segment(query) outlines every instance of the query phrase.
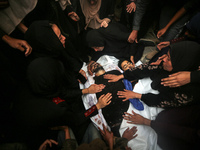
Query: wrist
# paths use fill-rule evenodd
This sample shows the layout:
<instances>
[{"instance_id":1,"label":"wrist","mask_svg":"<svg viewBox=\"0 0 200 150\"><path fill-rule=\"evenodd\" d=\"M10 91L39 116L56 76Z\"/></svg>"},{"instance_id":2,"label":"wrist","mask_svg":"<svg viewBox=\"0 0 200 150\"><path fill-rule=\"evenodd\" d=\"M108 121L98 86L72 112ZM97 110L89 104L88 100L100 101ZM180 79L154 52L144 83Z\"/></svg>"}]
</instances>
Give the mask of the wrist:
<instances>
[{"instance_id":1,"label":"wrist","mask_svg":"<svg viewBox=\"0 0 200 150\"><path fill-rule=\"evenodd\" d=\"M101 108L99 103L96 104L97 110L101 109Z\"/></svg>"},{"instance_id":2,"label":"wrist","mask_svg":"<svg viewBox=\"0 0 200 150\"><path fill-rule=\"evenodd\" d=\"M89 94L89 88L85 88L87 89L83 89L82 92L83 96L85 94Z\"/></svg>"},{"instance_id":3,"label":"wrist","mask_svg":"<svg viewBox=\"0 0 200 150\"><path fill-rule=\"evenodd\" d=\"M144 118L142 119L144 119L143 122L144 125L150 126L151 122L151 120Z\"/></svg>"}]
</instances>

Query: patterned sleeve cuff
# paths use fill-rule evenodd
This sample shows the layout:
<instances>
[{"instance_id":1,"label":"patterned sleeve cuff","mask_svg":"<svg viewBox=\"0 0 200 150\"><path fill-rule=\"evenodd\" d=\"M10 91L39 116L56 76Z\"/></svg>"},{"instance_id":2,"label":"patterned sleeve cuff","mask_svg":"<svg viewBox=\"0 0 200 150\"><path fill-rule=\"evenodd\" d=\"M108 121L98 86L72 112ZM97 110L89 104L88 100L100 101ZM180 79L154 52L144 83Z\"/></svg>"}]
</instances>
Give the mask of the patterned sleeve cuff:
<instances>
[{"instance_id":1,"label":"patterned sleeve cuff","mask_svg":"<svg viewBox=\"0 0 200 150\"><path fill-rule=\"evenodd\" d=\"M84 113L85 117L87 117L91 115L96 109L97 111L97 108L95 104L94 106L93 106Z\"/></svg>"}]
</instances>

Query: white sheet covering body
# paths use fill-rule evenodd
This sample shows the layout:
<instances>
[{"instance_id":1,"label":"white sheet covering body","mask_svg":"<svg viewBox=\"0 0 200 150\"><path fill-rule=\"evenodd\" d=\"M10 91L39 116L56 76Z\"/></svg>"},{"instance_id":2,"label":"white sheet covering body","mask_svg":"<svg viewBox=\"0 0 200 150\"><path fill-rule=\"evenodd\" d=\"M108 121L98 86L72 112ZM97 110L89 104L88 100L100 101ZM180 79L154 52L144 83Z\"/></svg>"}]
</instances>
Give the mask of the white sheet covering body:
<instances>
[{"instance_id":1,"label":"white sheet covering body","mask_svg":"<svg viewBox=\"0 0 200 150\"><path fill-rule=\"evenodd\" d=\"M157 135L154 130L150 127L142 125L129 124L127 121L123 120L119 131L121 136L122 136L123 132L129 127L130 128L134 126L137 126L138 131L137 132L138 136L130 141L128 142L128 146L133 150L161 150L161 149L157 144ZM137 113L149 119L154 120L158 113L162 111L164 109L160 108L153 107L149 107L144 103L143 102L144 107L144 111L139 111L135 109L131 103L130 104L127 112L132 114L132 110ZM116 69L121 71L117 65L119 60L114 57L105 55L100 58L99 58L97 62L101 64L104 67L105 71L116 70ZM150 86L151 81L152 82L150 78L144 78L146 79L139 80L139 81L135 86L133 90L135 92L143 94L146 93L151 93L158 94L158 91L153 90ZM86 109L90 108L93 105L97 103L97 101L96 94L87 94L82 96L83 102ZM102 124L103 122L107 127L107 124L102 114L101 110L99 110L99 114L93 117L91 117L91 119L95 125L103 129ZM93 77L88 75L88 73L87 73L86 73L88 77L88 81L84 85L80 85L81 88L86 88L90 86L90 85L94 83ZM87 72L87 68L86 64L82 69L86 71ZM135 65L137 65L141 64L141 62L139 62Z\"/></svg>"}]
</instances>

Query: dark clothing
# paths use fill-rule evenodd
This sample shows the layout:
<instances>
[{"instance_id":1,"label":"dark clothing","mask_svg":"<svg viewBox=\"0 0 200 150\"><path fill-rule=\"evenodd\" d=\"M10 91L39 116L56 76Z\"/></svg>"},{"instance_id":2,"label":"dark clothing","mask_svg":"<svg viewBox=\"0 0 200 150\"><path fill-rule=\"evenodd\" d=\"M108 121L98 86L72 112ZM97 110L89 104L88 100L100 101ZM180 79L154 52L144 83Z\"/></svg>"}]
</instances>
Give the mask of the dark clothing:
<instances>
[{"instance_id":1,"label":"dark clothing","mask_svg":"<svg viewBox=\"0 0 200 150\"><path fill-rule=\"evenodd\" d=\"M199 106L194 106L179 108L172 109L168 110L164 110L158 114L158 115L155 120L151 121L151 126L156 132L158 136L158 145L164 150L178 150L199 149L200 145L199 144L200 137L197 135L197 131L200 131L200 106L198 105Z\"/></svg>"},{"instance_id":2,"label":"dark clothing","mask_svg":"<svg viewBox=\"0 0 200 150\"><path fill-rule=\"evenodd\" d=\"M66 76L67 72L65 68L62 63L57 60L50 58L38 58L31 62L28 68L27 74L28 84L24 84L20 90L19 95L19 99L15 105L16 111L16 115L21 128L25 131L33 134L39 132L36 130L45 130L49 127L66 125L71 127L79 143L81 141L90 121L90 117L98 113L96 106L93 106L90 110L91 114L87 115L84 107L82 101L81 97L82 93L78 86L69 83L70 78Z\"/></svg>"},{"instance_id":3,"label":"dark clothing","mask_svg":"<svg viewBox=\"0 0 200 150\"><path fill-rule=\"evenodd\" d=\"M52 29L51 25L50 27L50 22L46 20L47 21L37 21L32 24L27 31L25 35L25 38L33 48L33 51L31 55L32 59L34 59L40 57L51 57L56 58L62 61L65 67L70 70L77 72L81 69L83 63L79 58L77 53L76 50L71 42L67 39L66 40L65 45L65 49L59 39L56 35Z\"/></svg>"},{"instance_id":4,"label":"dark clothing","mask_svg":"<svg viewBox=\"0 0 200 150\"><path fill-rule=\"evenodd\" d=\"M186 105L199 103L200 96L199 91L200 86L197 84L193 83L182 86L178 88L174 88L164 87L164 86L159 83L161 83L161 79L168 76L169 74L180 71L192 71L197 70L198 67L200 63L200 61L198 57L200 54L200 47L197 43L193 42L185 41L184 42L180 42L172 46L170 52L170 56L172 64L173 69L172 72L165 71L160 64L160 66L147 65L149 64L142 65L136 68L133 68L124 72L124 78L125 78L131 81L137 79L141 79L146 77L150 77L152 80L151 87L154 89L158 90L160 93L157 95L149 93L145 94L142 94L142 96L141 100L145 102L146 104L150 106L165 107L165 108L170 107L177 107Z\"/></svg>"},{"instance_id":5,"label":"dark clothing","mask_svg":"<svg viewBox=\"0 0 200 150\"><path fill-rule=\"evenodd\" d=\"M200 71L194 71L192 72L191 73L191 83L200 83Z\"/></svg>"},{"instance_id":6,"label":"dark clothing","mask_svg":"<svg viewBox=\"0 0 200 150\"><path fill-rule=\"evenodd\" d=\"M2 37L7 34L1 29L0 30L0 40L2 40Z\"/></svg>"},{"instance_id":7,"label":"dark clothing","mask_svg":"<svg viewBox=\"0 0 200 150\"><path fill-rule=\"evenodd\" d=\"M106 28L101 28L92 30L87 33L86 38L87 43L89 47L99 47L104 46L104 47L103 51L98 51L93 53L92 60L96 61L99 58L104 55L107 55L114 56L119 59L120 58L130 59L130 56L134 56L134 61L136 62L141 58L143 51L143 49L139 49L138 47L140 47L135 43L132 44L127 41L130 33L126 27L118 23L110 23L108 27Z\"/></svg>"},{"instance_id":8,"label":"dark clothing","mask_svg":"<svg viewBox=\"0 0 200 150\"><path fill-rule=\"evenodd\" d=\"M118 98L117 92L119 91L123 91L125 88L123 83L122 80L120 80L116 82L108 82L108 81L106 78L105 80L102 74L101 76L95 77L95 84L104 84L105 86L105 88L100 92L96 94L98 99L102 94L112 93L112 97L111 102L109 105L102 109L102 112L106 121L111 129L115 136L119 136L119 130L123 117L122 119L122 115L128 110L129 105L129 101L124 101L126 102L121 101L123 100L122 98ZM107 72L104 74L114 74L118 75L121 74L118 70L114 70L112 71Z\"/></svg>"}]
</instances>

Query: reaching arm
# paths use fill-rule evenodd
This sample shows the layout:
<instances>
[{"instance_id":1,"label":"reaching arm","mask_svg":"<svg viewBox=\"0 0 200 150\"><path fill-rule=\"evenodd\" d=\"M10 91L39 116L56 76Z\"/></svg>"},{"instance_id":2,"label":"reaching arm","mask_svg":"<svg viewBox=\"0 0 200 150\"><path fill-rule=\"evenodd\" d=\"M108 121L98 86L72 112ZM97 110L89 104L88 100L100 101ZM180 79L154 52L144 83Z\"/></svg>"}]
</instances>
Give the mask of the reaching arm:
<instances>
[{"instance_id":1,"label":"reaching arm","mask_svg":"<svg viewBox=\"0 0 200 150\"><path fill-rule=\"evenodd\" d=\"M163 35L164 35L166 31L167 31L169 27L179 19L187 12L185 8L183 6L172 18L164 28L158 31L157 36L159 38Z\"/></svg>"}]
</instances>

